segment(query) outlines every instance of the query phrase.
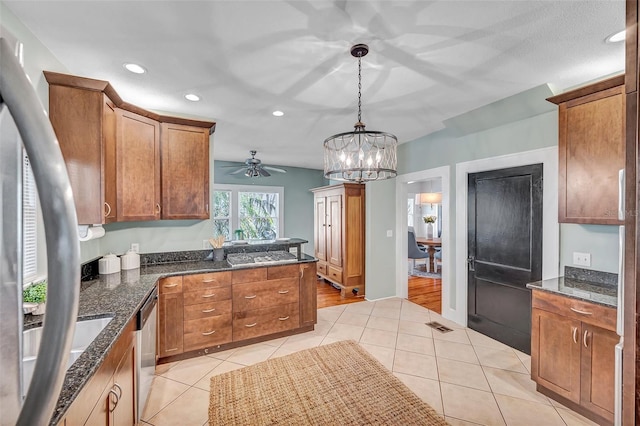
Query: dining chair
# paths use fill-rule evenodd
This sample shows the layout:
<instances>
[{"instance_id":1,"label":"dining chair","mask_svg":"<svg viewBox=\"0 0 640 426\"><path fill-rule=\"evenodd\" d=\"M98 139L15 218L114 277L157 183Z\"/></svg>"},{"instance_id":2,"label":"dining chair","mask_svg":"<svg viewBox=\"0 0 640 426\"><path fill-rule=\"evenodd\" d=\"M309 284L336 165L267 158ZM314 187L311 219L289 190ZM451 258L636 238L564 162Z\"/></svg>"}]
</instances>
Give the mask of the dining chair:
<instances>
[{"instance_id":1,"label":"dining chair","mask_svg":"<svg viewBox=\"0 0 640 426\"><path fill-rule=\"evenodd\" d=\"M442 251L439 247L434 255L434 273L438 273L439 268L441 273L442 269Z\"/></svg>"},{"instance_id":2,"label":"dining chair","mask_svg":"<svg viewBox=\"0 0 640 426\"><path fill-rule=\"evenodd\" d=\"M415 270L416 263L416 259L425 259L425 268L428 263L429 254L424 251L420 249L416 241L415 234L412 230L408 230L408 258L413 260L413 267Z\"/></svg>"}]
</instances>

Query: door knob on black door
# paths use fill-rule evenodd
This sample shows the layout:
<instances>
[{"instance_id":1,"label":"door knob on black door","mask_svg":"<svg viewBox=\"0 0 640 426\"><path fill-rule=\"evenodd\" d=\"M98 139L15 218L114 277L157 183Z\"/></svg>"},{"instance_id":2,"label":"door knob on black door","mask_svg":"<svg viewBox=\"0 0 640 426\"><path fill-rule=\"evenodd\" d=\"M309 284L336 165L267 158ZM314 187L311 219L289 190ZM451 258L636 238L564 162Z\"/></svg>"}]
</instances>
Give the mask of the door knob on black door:
<instances>
[{"instance_id":1,"label":"door knob on black door","mask_svg":"<svg viewBox=\"0 0 640 426\"><path fill-rule=\"evenodd\" d=\"M475 271L475 258L474 256L470 256L467 258L467 262L469 270L470 271Z\"/></svg>"}]
</instances>

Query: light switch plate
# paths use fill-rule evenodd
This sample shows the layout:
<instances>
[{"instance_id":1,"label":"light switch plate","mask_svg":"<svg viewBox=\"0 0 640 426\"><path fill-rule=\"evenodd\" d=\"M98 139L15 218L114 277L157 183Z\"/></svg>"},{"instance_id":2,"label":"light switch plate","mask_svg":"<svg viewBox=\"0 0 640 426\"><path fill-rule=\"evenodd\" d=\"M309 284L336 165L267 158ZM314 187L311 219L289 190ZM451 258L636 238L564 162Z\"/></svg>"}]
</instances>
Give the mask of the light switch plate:
<instances>
[{"instance_id":1,"label":"light switch plate","mask_svg":"<svg viewBox=\"0 0 640 426\"><path fill-rule=\"evenodd\" d=\"M573 252L573 264L579 266L587 266L587 267L591 266L591 254L589 253Z\"/></svg>"},{"instance_id":2,"label":"light switch plate","mask_svg":"<svg viewBox=\"0 0 640 426\"><path fill-rule=\"evenodd\" d=\"M386 236L388 237L392 237L393 235L393 234L392 230L387 230L386 232Z\"/></svg>"}]
</instances>

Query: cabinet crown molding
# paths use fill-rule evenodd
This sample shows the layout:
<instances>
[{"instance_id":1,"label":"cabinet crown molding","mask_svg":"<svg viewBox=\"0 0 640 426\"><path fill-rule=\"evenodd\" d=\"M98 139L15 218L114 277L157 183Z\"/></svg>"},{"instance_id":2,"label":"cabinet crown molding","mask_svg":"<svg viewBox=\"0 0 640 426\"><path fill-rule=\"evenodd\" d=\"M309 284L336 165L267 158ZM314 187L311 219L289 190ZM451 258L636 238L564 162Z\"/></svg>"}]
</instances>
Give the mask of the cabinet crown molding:
<instances>
[{"instance_id":1,"label":"cabinet crown molding","mask_svg":"<svg viewBox=\"0 0 640 426\"><path fill-rule=\"evenodd\" d=\"M103 92L118 108L135 113L162 123L180 124L209 129L209 134L213 134L215 130L216 122L169 116L162 115L154 112L149 111L126 102L122 99L108 81L100 80L49 71L43 71L45 78L50 85L54 85L65 86Z\"/></svg>"},{"instance_id":2,"label":"cabinet crown molding","mask_svg":"<svg viewBox=\"0 0 640 426\"><path fill-rule=\"evenodd\" d=\"M616 76L597 82L586 85L560 94L547 98L546 100L557 105L580 97L588 95L619 86L623 86L625 83L625 74L621 74Z\"/></svg>"}]
</instances>

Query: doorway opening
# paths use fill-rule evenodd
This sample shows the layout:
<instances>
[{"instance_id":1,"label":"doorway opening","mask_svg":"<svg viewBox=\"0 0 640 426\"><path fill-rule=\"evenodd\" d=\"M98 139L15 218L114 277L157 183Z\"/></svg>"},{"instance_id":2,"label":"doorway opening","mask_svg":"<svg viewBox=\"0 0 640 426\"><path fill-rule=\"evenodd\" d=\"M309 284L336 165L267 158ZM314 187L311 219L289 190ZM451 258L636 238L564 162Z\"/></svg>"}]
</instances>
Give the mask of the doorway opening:
<instances>
[{"instance_id":1,"label":"doorway opening","mask_svg":"<svg viewBox=\"0 0 640 426\"><path fill-rule=\"evenodd\" d=\"M441 314L446 310L450 296L449 272L451 267L450 249L449 188L449 166L402 175L396 178L396 251L398 255L397 262L396 293L398 297L408 299ZM413 244L409 249L409 242Z\"/></svg>"}]
</instances>

